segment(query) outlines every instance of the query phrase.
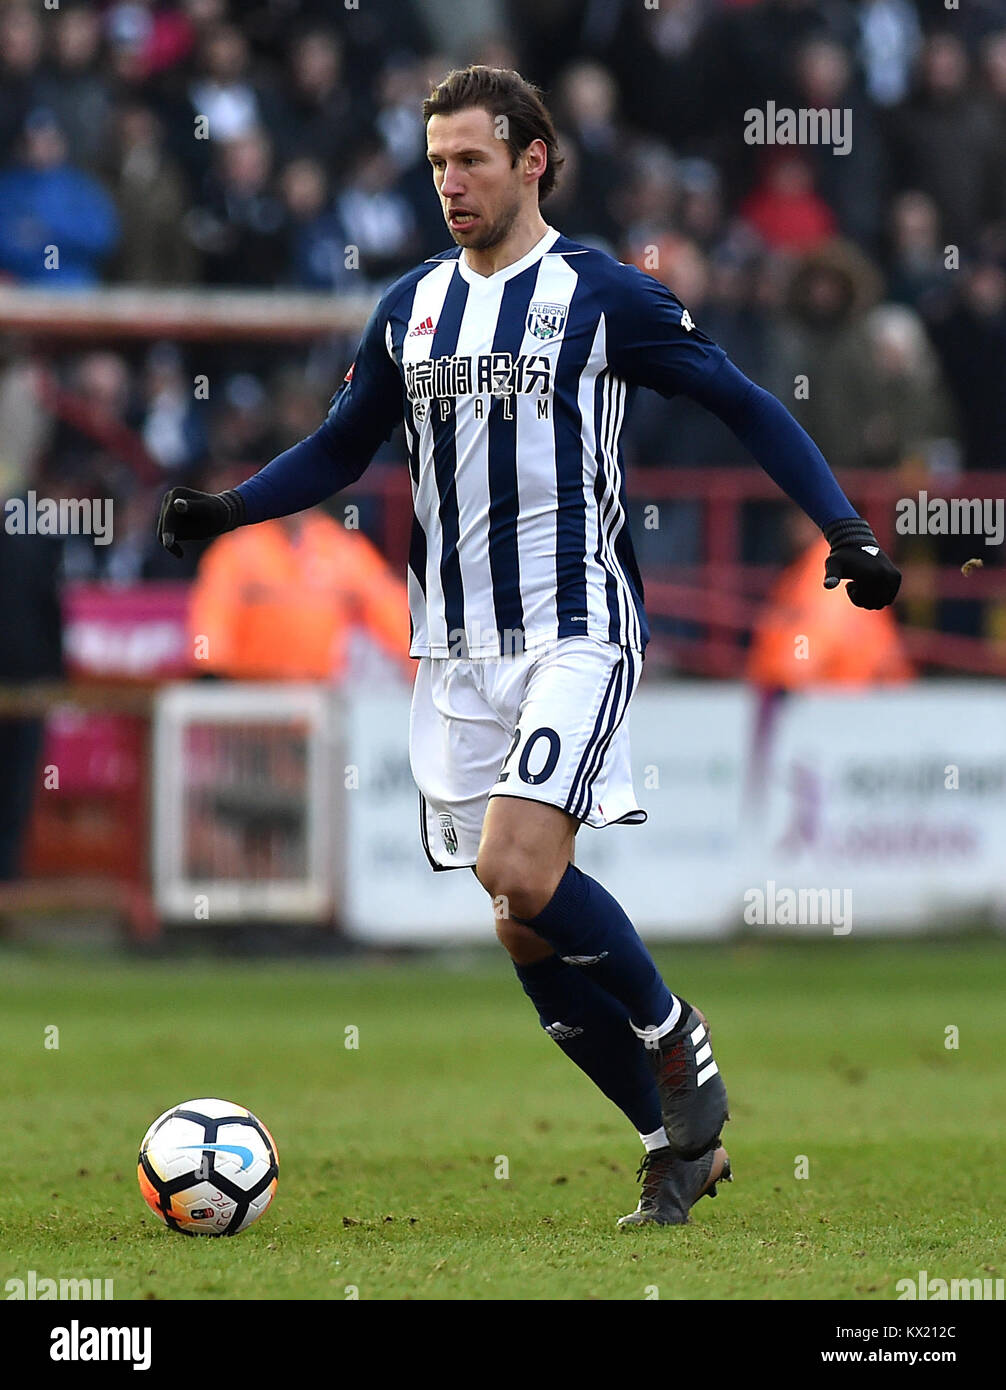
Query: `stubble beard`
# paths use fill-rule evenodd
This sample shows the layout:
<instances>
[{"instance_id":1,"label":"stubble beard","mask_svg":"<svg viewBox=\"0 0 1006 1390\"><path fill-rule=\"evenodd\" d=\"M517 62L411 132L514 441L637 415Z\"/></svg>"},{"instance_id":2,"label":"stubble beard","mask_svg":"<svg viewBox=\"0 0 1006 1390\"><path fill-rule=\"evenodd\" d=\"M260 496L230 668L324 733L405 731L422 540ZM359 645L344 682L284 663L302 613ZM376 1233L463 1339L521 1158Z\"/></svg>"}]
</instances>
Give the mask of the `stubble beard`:
<instances>
[{"instance_id":1,"label":"stubble beard","mask_svg":"<svg viewBox=\"0 0 1006 1390\"><path fill-rule=\"evenodd\" d=\"M480 252L490 250L504 241L510 233L520 212L520 203L515 200L495 221L487 225L475 239L467 241L463 240L450 228L452 236L457 244L469 249Z\"/></svg>"}]
</instances>

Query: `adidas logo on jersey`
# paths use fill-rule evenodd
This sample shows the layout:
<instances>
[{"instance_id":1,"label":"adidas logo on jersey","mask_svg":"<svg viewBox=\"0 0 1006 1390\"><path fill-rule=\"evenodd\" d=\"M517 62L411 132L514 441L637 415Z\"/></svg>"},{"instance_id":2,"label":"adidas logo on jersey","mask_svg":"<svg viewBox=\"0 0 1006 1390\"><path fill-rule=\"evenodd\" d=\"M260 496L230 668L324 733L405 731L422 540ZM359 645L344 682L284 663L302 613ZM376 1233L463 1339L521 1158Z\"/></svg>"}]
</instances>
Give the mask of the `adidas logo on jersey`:
<instances>
[{"instance_id":1,"label":"adidas logo on jersey","mask_svg":"<svg viewBox=\"0 0 1006 1390\"><path fill-rule=\"evenodd\" d=\"M431 316L427 316L426 319L412 328L408 335L409 337L431 335L435 332L435 326Z\"/></svg>"}]
</instances>

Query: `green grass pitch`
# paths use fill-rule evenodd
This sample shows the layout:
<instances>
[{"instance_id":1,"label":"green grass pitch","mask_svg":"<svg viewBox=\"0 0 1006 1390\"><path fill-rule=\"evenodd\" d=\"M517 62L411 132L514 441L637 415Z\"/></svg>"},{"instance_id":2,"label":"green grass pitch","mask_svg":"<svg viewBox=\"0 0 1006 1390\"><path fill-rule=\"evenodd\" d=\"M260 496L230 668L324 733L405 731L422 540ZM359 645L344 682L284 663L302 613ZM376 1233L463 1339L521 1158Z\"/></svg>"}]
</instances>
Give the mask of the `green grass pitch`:
<instances>
[{"instance_id":1,"label":"green grass pitch","mask_svg":"<svg viewBox=\"0 0 1006 1390\"><path fill-rule=\"evenodd\" d=\"M655 952L667 979L708 1014L733 1107L726 1135L737 1179L694 1209L690 1226L620 1233L614 1220L635 1206L639 1142L627 1123L543 1033L500 950L408 962L255 964L208 958L136 963L10 949L0 955L0 1281L28 1276L114 1278L115 1298L502 1299L893 1299L899 1277L984 1278L1006 1274L1001 1238L1006 1198L999 1174L1006 1119L1002 1103L1006 1065L1006 945L988 938L878 944L835 938L814 943L665 947ZM134 1176L137 1145L150 1120L170 1105L207 1094L246 1104L271 1127L282 1164L276 1202L256 1226L234 1239L190 1239L163 1229L142 1203ZM59 1028L58 1049L44 1047L48 1025ZM959 1048L944 1046L950 1025L959 1029Z\"/></svg>"}]
</instances>

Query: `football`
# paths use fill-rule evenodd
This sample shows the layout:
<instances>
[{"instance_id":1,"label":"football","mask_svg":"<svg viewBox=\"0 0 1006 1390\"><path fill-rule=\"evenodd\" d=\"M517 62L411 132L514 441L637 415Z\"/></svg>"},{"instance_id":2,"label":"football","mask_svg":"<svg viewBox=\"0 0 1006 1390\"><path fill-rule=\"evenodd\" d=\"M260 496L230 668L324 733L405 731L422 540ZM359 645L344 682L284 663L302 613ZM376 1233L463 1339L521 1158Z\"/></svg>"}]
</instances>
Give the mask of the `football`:
<instances>
[{"instance_id":1,"label":"football","mask_svg":"<svg viewBox=\"0 0 1006 1390\"><path fill-rule=\"evenodd\" d=\"M247 1229L267 1210L274 1196L278 1181L278 1156L274 1140L264 1125L246 1108L223 1100L207 1098L181 1103L162 1113L150 1126L140 1144L137 1174L144 1201L170 1229L190 1235L231 1236Z\"/></svg>"}]
</instances>

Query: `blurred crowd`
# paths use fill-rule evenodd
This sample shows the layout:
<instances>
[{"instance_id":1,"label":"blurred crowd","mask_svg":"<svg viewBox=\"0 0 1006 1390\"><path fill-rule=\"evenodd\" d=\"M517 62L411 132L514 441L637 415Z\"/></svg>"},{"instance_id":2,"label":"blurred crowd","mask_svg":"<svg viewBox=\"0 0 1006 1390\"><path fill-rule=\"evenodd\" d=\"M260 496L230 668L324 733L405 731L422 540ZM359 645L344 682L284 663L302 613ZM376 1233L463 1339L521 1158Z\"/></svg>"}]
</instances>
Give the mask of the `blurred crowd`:
<instances>
[{"instance_id":1,"label":"blurred crowd","mask_svg":"<svg viewBox=\"0 0 1006 1390\"><path fill-rule=\"evenodd\" d=\"M662 278L744 371L783 399L838 469L902 470L911 481L1006 465L1006 0L978 0L950 10L939 0L664 0L654 9L632 0L366 0L354 8L327 0L63 0L58 9L0 0L0 279L71 290L92 285L290 287L315 292L378 291L406 268L450 244L428 170L420 105L431 84L455 64L476 61L515 67L545 88L566 160L559 188L544 206L545 219L571 237L605 248ZM117 498L115 544L68 549L67 573L127 580L185 573L151 545L155 500L169 483L226 486L316 427L356 345L336 338L309 349L258 345L102 345L38 359L9 342L0 361L0 491L94 489ZM643 393L626 444L632 467L743 464L748 456L724 427L696 407ZM851 110L852 148L746 144L745 111L775 107ZM745 559L770 562L782 532L771 524L745 526ZM679 510L679 558L698 558L696 529ZM642 538L644 567L666 554L667 535ZM202 371L214 382L207 400L193 394L193 377ZM59 269L45 268L41 247L59 247ZM975 605L954 625L978 631Z\"/></svg>"}]
</instances>

